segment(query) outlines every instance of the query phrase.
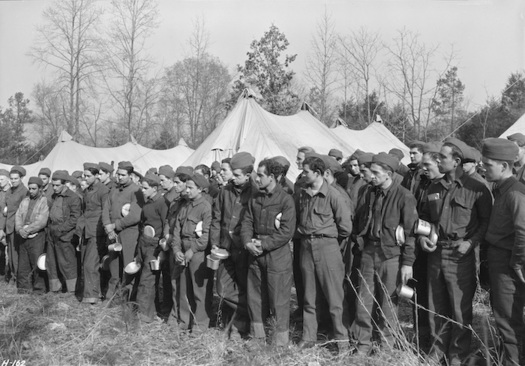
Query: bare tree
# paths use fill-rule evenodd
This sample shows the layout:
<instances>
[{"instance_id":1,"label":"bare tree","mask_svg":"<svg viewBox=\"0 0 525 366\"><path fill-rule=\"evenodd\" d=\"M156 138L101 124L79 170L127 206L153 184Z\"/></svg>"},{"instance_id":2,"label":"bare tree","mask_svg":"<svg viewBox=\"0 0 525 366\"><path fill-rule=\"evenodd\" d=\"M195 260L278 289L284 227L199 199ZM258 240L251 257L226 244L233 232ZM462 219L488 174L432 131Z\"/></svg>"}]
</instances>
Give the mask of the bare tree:
<instances>
[{"instance_id":1,"label":"bare tree","mask_svg":"<svg viewBox=\"0 0 525 366\"><path fill-rule=\"evenodd\" d=\"M453 52L448 57L441 72L436 71L434 63L439 46L428 46L421 41L418 34L403 28L398 33L391 45L385 45L389 52L389 78L385 85L389 92L394 94L402 104L411 123L414 127L416 139L421 139L423 131L425 135L429 125L433 119L432 107L438 91L436 81L441 78L449 67L454 57Z\"/></svg>"},{"instance_id":2,"label":"bare tree","mask_svg":"<svg viewBox=\"0 0 525 366\"><path fill-rule=\"evenodd\" d=\"M31 48L30 54L35 61L54 70L56 75L56 84L60 86L62 94L67 96L67 101L62 107L65 112L67 131L75 138L79 138L79 125L84 92L88 91L93 77L97 70L100 41L97 31L102 10L95 5L95 0L70 0L62 1L57 0L43 12L43 16L46 21L45 25L37 28L38 38L35 45Z\"/></svg>"},{"instance_id":3,"label":"bare tree","mask_svg":"<svg viewBox=\"0 0 525 366\"><path fill-rule=\"evenodd\" d=\"M58 137L61 130L67 127L67 112L65 115L62 108L64 104L59 89L56 85L47 84L47 83L43 81L36 84L32 93L33 99L38 109L37 110L38 117L36 119L38 132L42 137L49 136L53 136Z\"/></svg>"},{"instance_id":4,"label":"bare tree","mask_svg":"<svg viewBox=\"0 0 525 366\"><path fill-rule=\"evenodd\" d=\"M360 28L358 31L352 32L348 35L339 37L340 49L339 55L346 68L342 69L346 78L354 76L357 89L357 100L361 99L365 101L366 109L366 120L368 125L374 121L374 115L370 101L371 88L376 66L378 56L382 48L381 40L378 34L369 32L366 28Z\"/></svg>"},{"instance_id":5,"label":"bare tree","mask_svg":"<svg viewBox=\"0 0 525 366\"><path fill-rule=\"evenodd\" d=\"M311 101L318 113L318 118L326 124L330 123L334 113L332 98L337 78L336 72L337 64L337 37L335 31L335 25L325 6L325 11L322 18L317 25L316 31L311 40L311 52L306 61L306 67L305 78L311 85L315 89L313 93L317 96L316 100Z\"/></svg>"},{"instance_id":6,"label":"bare tree","mask_svg":"<svg viewBox=\"0 0 525 366\"><path fill-rule=\"evenodd\" d=\"M151 105L154 94L151 83L147 79L153 63L147 56L145 47L146 41L151 35L153 30L158 26L158 5L156 0L111 0L113 24L109 31L105 52L106 58L105 62L108 66L101 70L108 91L114 103L114 111L121 128L113 127L118 130L123 129L129 136L133 134L142 135L146 133L140 129L145 125L145 118L151 115Z\"/></svg>"}]
</instances>

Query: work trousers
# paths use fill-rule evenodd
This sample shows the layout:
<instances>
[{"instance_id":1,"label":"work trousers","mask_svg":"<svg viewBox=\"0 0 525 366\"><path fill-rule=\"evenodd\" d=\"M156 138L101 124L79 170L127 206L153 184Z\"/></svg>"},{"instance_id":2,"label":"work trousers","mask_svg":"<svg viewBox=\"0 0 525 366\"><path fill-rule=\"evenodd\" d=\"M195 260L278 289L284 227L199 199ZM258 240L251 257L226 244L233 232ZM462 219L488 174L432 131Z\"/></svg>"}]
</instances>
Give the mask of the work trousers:
<instances>
[{"instance_id":1,"label":"work trousers","mask_svg":"<svg viewBox=\"0 0 525 366\"><path fill-rule=\"evenodd\" d=\"M180 315L179 311L181 298L180 297L180 290L181 286L180 282L182 273L185 269L185 266L182 265L176 260L174 252L170 249L169 262L170 260L170 274L171 286L172 302L171 300L172 307L171 311L169 315L169 324L176 325L179 323Z\"/></svg>"},{"instance_id":2,"label":"work trousers","mask_svg":"<svg viewBox=\"0 0 525 366\"><path fill-rule=\"evenodd\" d=\"M120 256L112 256L113 259L110 263L109 268L111 276L109 280L107 293L106 294L106 298L111 299L115 293L117 287L123 274L123 270L130 262L134 261L134 258L137 246L139 232L137 227L132 227L122 231L118 234L119 242L122 244L123 248L119 255ZM124 282L127 282L125 278Z\"/></svg>"},{"instance_id":3,"label":"work trousers","mask_svg":"<svg viewBox=\"0 0 525 366\"><path fill-rule=\"evenodd\" d=\"M491 300L496 326L501 339L504 359L501 364L506 365L519 365L519 352L523 339L522 340L524 330L523 311L525 304L525 285L521 283L513 269L510 266L512 251L490 245L488 249L488 263L490 276L491 294Z\"/></svg>"},{"instance_id":4,"label":"work trousers","mask_svg":"<svg viewBox=\"0 0 525 366\"><path fill-rule=\"evenodd\" d=\"M317 317L316 301L318 297L318 292L322 292L328 303L328 307L333 327L333 335L335 339L347 339L347 332L342 322L344 293L343 286L343 279L345 271L343 260L337 239L333 238L303 238L301 241L301 249L300 253L304 290L303 331L302 339L306 341L316 341L318 324Z\"/></svg>"},{"instance_id":5,"label":"work trousers","mask_svg":"<svg viewBox=\"0 0 525 366\"><path fill-rule=\"evenodd\" d=\"M360 283L357 303L356 324L356 336L358 343L358 350L366 352L370 349L375 326L382 338L381 341L393 348L394 344L394 338L392 330L396 328L396 318L398 302L398 297L396 291L397 285L399 281L400 265L400 257L396 256L392 258L387 259L384 254L379 241L375 242L367 241L362 252L360 271Z\"/></svg>"},{"instance_id":6,"label":"work trousers","mask_svg":"<svg viewBox=\"0 0 525 366\"><path fill-rule=\"evenodd\" d=\"M18 292L27 292L44 293L46 289L45 286L45 271L41 271L37 266L37 261L39 256L44 253L45 247L45 232L40 232L33 238L21 239L19 249L18 263L17 284Z\"/></svg>"},{"instance_id":7,"label":"work trousers","mask_svg":"<svg viewBox=\"0 0 525 366\"><path fill-rule=\"evenodd\" d=\"M77 280L77 259L75 246L69 241L64 241L59 237L53 234L49 233L49 238L46 253L46 267L48 275L50 291L55 292L61 291L62 287L59 277L59 272L65 280L67 291L74 294Z\"/></svg>"},{"instance_id":8,"label":"work trousers","mask_svg":"<svg viewBox=\"0 0 525 366\"><path fill-rule=\"evenodd\" d=\"M249 321L247 305L247 288L248 266L248 252L244 249L232 249L229 257L220 262L217 274L216 290L222 305L229 308L233 314L233 319L232 323L240 333L246 333L249 331L248 326Z\"/></svg>"},{"instance_id":9,"label":"work trousers","mask_svg":"<svg viewBox=\"0 0 525 366\"><path fill-rule=\"evenodd\" d=\"M156 259L160 251L160 247L158 245L158 239L154 238L148 238L141 236L138 243L138 248L137 259L142 265L138 280L137 295L137 301L140 319L146 322L150 322L154 320L156 313L155 305L156 281L160 274L160 271L152 271L150 265L150 261Z\"/></svg>"},{"instance_id":10,"label":"work trousers","mask_svg":"<svg viewBox=\"0 0 525 366\"><path fill-rule=\"evenodd\" d=\"M172 301L173 296L172 292L171 273L171 267L172 259L170 258L172 255L172 251L171 249L164 252L165 259L160 263L160 276L156 276L156 286L158 290L156 293L156 305L159 310L159 315L164 319L168 317L173 306Z\"/></svg>"},{"instance_id":11,"label":"work trousers","mask_svg":"<svg viewBox=\"0 0 525 366\"><path fill-rule=\"evenodd\" d=\"M296 290L296 294L298 310L301 314L303 313L304 299L304 291L303 277L301 267L300 251L301 249L301 239L297 238L298 239L293 239L293 271L294 285Z\"/></svg>"},{"instance_id":12,"label":"work trousers","mask_svg":"<svg viewBox=\"0 0 525 366\"><path fill-rule=\"evenodd\" d=\"M83 297L82 302L91 303L97 303L101 297L101 281L99 269L100 267L100 258L105 251L106 237L92 237L87 239L86 238L81 248L82 263L83 279Z\"/></svg>"},{"instance_id":13,"label":"work trousers","mask_svg":"<svg viewBox=\"0 0 525 366\"><path fill-rule=\"evenodd\" d=\"M465 254L459 253L456 248L448 248L438 245L437 249L428 255L428 278L429 300L429 322L433 344L431 352L439 356L444 355L448 357L450 361L464 360L471 350L471 331L467 328L472 324L473 314L472 303L476 287L476 269L475 254L473 250ZM446 319L453 319L454 323Z\"/></svg>"},{"instance_id":14,"label":"work trousers","mask_svg":"<svg viewBox=\"0 0 525 366\"><path fill-rule=\"evenodd\" d=\"M211 273L211 269L207 268L204 251L194 253L191 260L180 274L180 283L179 294L180 298L179 313L179 324L182 329L192 329L193 332L198 332L205 331L209 326L212 296L212 289L208 284Z\"/></svg>"},{"instance_id":15,"label":"work trousers","mask_svg":"<svg viewBox=\"0 0 525 366\"><path fill-rule=\"evenodd\" d=\"M414 307L413 312L414 320L417 314L418 319L418 330L421 337L423 331L429 327L428 297L428 280L427 276L428 266L428 253L417 247L416 252L416 259L413 266L413 276L415 280L415 288L417 295L417 302L420 307Z\"/></svg>"},{"instance_id":16,"label":"work trousers","mask_svg":"<svg viewBox=\"0 0 525 366\"><path fill-rule=\"evenodd\" d=\"M265 339L266 335L264 325L271 313L275 318L275 329L272 343L276 346L284 346L288 344L289 340L290 299L293 277L292 268L293 262L292 253L288 244L279 248L256 257L250 255L248 259L248 275L247 280L248 308L251 324L251 333L254 338Z\"/></svg>"},{"instance_id":17,"label":"work trousers","mask_svg":"<svg viewBox=\"0 0 525 366\"><path fill-rule=\"evenodd\" d=\"M7 260L6 281L8 282L12 279L16 284L16 278L18 271L18 258L20 242L22 239L17 233L13 232L14 233L7 234L6 238L7 242Z\"/></svg>"}]
</instances>

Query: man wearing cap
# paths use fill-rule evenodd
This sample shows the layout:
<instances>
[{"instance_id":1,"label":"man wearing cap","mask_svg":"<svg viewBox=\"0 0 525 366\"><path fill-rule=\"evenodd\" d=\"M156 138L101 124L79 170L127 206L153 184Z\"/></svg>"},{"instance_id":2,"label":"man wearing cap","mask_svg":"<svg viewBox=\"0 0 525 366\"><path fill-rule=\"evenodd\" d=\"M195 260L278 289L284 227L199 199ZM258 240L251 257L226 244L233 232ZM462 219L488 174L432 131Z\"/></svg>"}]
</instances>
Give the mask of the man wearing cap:
<instances>
[{"instance_id":1,"label":"man wearing cap","mask_svg":"<svg viewBox=\"0 0 525 366\"><path fill-rule=\"evenodd\" d=\"M296 318L302 318L304 311L303 307L304 303L304 286L300 259L301 239L296 235L294 235L293 242L293 267L294 285L296 290L297 302L298 307L293 316ZM314 148L307 146L303 146L298 149L296 160L297 167L300 172L294 183L294 197L299 195L302 188L306 186L305 178L302 173L303 167L303 163L307 155L315 152Z\"/></svg>"},{"instance_id":2,"label":"man wearing cap","mask_svg":"<svg viewBox=\"0 0 525 366\"><path fill-rule=\"evenodd\" d=\"M219 186L218 182L214 179L212 179L210 168L206 165L205 164L201 164L197 166L196 166L194 170L195 174L200 174L204 176L209 181L210 185L207 192L211 196L212 200L216 198L219 192Z\"/></svg>"},{"instance_id":3,"label":"man wearing cap","mask_svg":"<svg viewBox=\"0 0 525 366\"><path fill-rule=\"evenodd\" d=\"M343 171L345 170L341 169L333 173L336 181L342 187L347 187L348 181L348 175ZM343 155L341 151L337 149L331 149L327 155L335 159L339 165L342 165Z\"/></svg>"},{"instance_id":4,"label":"man wearing cap","mask_svg":"<svg viewBox=\"0 0 525 366\"><path fill-rule=\"evenodd\" d=\"M437 228L439 238L436 246L427 236L419 236L418 241L422 248L428 252L428 271L430 322L430 327L433 340L433 347L430 354L430 358L440 361L445 358L450 365L459 365L470 352L471 334L469 327L472 322L472 302L476 287L476 262L474 249L484 238L488 225L492 204L491 194L485 185L466 175L461 168L468 145L456 138L447 138L441 148L438 163L439 171L444 174L443 178L433 181L428 190L422 216L429 218L429 222Z\"/></svg>"},{"instance_id":5,"label":"man wearing cap","mask_svg":"<svg viewBox=\"0 0 525 366\"><path fill-rule=\"evenodd\" d=\"M186 181L186 191L188 200L180 209L173 230L173 238L171 245L175 260L184 267L180 276L179 288L177 292L180 296L179 317L179 326L183 329L191 329L193 333L202 332L208 328L212 297L211 289L208 283L210 276L210 271L206 266L205 252L208 247L209 232L212 215L212 208L208 201L203 197L202 193L209 185L208 180L201 175L195 174Z\"/></svg>"},{"instance_id":6,"label":"man wearing cap","mask_svg":"<svg viewBox=\"0 0 525 366\"><path fill-rule=\"evenodd\" d=\"M159 168L159 175L160 185L162 189L164 198L168 203L168 207L179 195L174 188L174 184L173 180L175 176L175 172L170 165L164 165Z\"/></svg>"},{"instance_id":7,"label":"man wearing cap","mask_svg":"<svg viewBox=\"0 0 525 366\"><path fill-rule=\"evenodd\" d=\"M103 184L108 187L110 191L114 188L116 188L117 184L112 180L112 176L114 169L112 165L104 162L99 162L98 166L99 170L99 173L98 178L102 184Z\"/></svg>"},{"instance_id":8,"label":"man wearing cap","mask_svg":"<svg viewBox=\"0 0 525 366\"><path fill-rule=\"evenodd\" d=\"M359 196L358 195L359 190L362 186L367 184L360 173L360 166L359 157L363 152L359 150L359 154L357 151L348 159L348 172L350 176L347 184L346 189L352 203L352 209L355 210Z\"/></svg>"},{"instance_id":9,"label":"man wearing cap","mask_svg":"<svg viewBox=\"0 0 525 366\"><path fill-rule=\"evenodd\" d=\"M210 185L215 185L219 190L222 186L222 183L221 185L220 180L221 163L218 161L214 161L211 166L210 173Z\"/></svg>"},{"instance_id":10,"label":"man wearing cap","mask_svg":"<svg viewBox=\"0 0 525 366\"><path fill-rule=\"evenodd\" d=\"M423 143L418 141L412 142L409 147L410 149L410 158L411 162L408 166L408 172L404 176L401 185L407 189L414 194L416 191L420 183L421 179L426 179L423 173L421 165L423 154Z\"/></svg>"},{"instance_id":11,"label":"man wearing cap","mask_svg":"<svg viewBox=\"0 0 525 366\"><path fill-rule=\"evenodd\" d=\"M332 157L333 158L340 164L342 163L343 155L341 151L337 149L334 148L329 151L328 156Z\"/></svg>"},{"instance_id":12,"label":"man wearing cap","mask_svg":"<svg viewBox=\"0 0 525 366\"><path fill-rule=\"evenodd\" d=\"M0 217L0 239L6 237L7 245L7 257L8 267L6 273L6 281L9 283L15 284L18 270L18 253L20 237L15 231L15 216L21 201L27 195L28 191L22 182L22 178L25 176L26 172L24 168L20 166L13 166L10 171L9 175L11 186L11 188L7 191L5 199L6 205Z\"/></svg>"},{"instance_id":13,"label":"man wearing cap","mask_svg":"<svg viewBox=\"0 0 525 366\"><path fill-rule=\"evenodd\" d=\"M71 294L75 293L77 278L77 266L76 251L72 241L81 212L81 201L80 197L69 189L65 184L67 177L66 171L54 171L51 179L54 192L52 198L53 200L49 210L48 241L46 253L46 266L48 274L50 291L55 292L59 292L63 289L59 276L61 275L65 279L67 292Z\"/></svg>"},{"instance_id":14,"label":"man wearing cap","mask_svg":"<svg viewBox=\"0 0 525 366\"><path fill-rule=\"evenodd\" d=\"M277 178L278 182L286 193L293 195L294 191L294 184L287 178L287 174L290 167L290 162L283 156L277 156L272 159L275 161L283 167L283 170L281 176Z\"/></svg>"},{"instance_id":15,"label":"man wearing cap","mask_svg":"<svg viewBox=\"0 0 525 366\"><path fill-rule=\"evenodd\" d=\"M339 243L350 235L352 227L350 210L337 190L329 185L324 179L324 172L326 167L322 159L312 156L306 158L302 164L304 181L307 185L296 196L297 226L297 232L301 239L300 261L303 279L304 290L303 333L299 348L308 348L314 346L317 339L317 312L322 310L316 308L317 291L321 290L327 300L333 328L333 335L336 340L348 339L347 332L342 321L344 291L343 293L344 264L342 255L340 251ZM338 347L346 348L349 346L342 343Z\"/></svg>"},{"instance_id":16,"label":"man wearing cap","mask_svg":"<svg viewBox=\"0 0 525 366\"><path fill-rule=\"evenodd\" d=\"M139 233L139 225L144 199L140 187L133 183L131 179L131 174L134 169L133 165L127 161L122 161L118 163L117 176L117 180L118 186L110 191L102 212L102 222L106 232L110 240L117 240L123 245L122 256L122 263L123 267L133 261L137 244ZM115 293L121 275L120 260L111 260L110 266L111 278L109 282L106 298L111 299Z\"/></svg>"},{"instance_id":17,"label":"man wearing cap","mask_svg":"<svg viewBox=\"0 0 525 366\"><path fill-rule=\"evenodd\" d=\"M514 174L518 180L520 182L525 184L525 135L521 133L515 133L506 137L507 139L513 142L518 146L519 150L518 154L515 161L513 170Z\"/></svg>"},{"instance_id":18,"label":"man wearing cap","mask_svg":"<svg viewBox=\"0 0 525 366\"><path fill-rule=\"evenodd\" d=\"M412 268L415 258L415 239L412 233L412 229L417 219L416 202L414 196L405 188L392 180L399 163L397 158L385 153L380 153L373 157L371 167L373 189L368 190L364 201L367 208L365 215L356 216L355 223L358 235L363 238L364 244L360 266L361 282L359 289L356 319L356 337L358 342L357 347L358 352L367 354L371 349L373 329L375 323L382 338L383 345L392 347L395 342L391 329L395 327L396 312L398 299L394 294L399 282L405 284L412 276ZM396 230L399 225L403 228L405 239L403 244L396 237ZM380 317L376 323L372 318L375 313Z\"/></svg>"},{"instance_id":19,"label":"man wearing cap","mask_svg":"<svg viewBox=\"0 0 525 366\"><path fill-rule=\"evenodd\" d=\"M149 172L141 181L141 187L145 202L142 210L140 226L141 230L138 245L138 251L137 258L142 264L137 293L137 299L139 314L139 319L147 323L152 322L156 317L155 300L156 288L156 284L159 273L158 271L152 271L150 264L151 260L156 260L162 250L159 245L159 241L163 236L168 210L168 204L159 191L160 183L160 179L158 175ZM154 227L154 237L149 236L143 229L148 226Z\"/></svg>"},{"instance_id":20,"label":"man wearing cap","mask_svg":"<svg viewBox=\"0 0 525 366\"><path fill-rule=\"evenodd\" d=\"M481 160L481 155L479 151L473 147L469 146L465 154L465 158L464 162L462 166L464 173L481 182L487 185L487 182L477 171L478 164ZM491 188L488 184L488 188L491 189Z\"/></svg>"},{"instance_id":21,"label":"man wearing cap","mask_svg":"<svg viewBox=\"0 0 525 366\"><path fill-rule=\"evenodd\" d=\"M228 258L220 262L217 272L217 292L222 301L223 307L222 313L226 322L232 325L226 329L233 336L233 327L242 337L249 332L249 320L247 306L247 293L248 255L240 236L241 228L241 220L249 200L256 191L251 179L251 175L253 171L253 159L249 153L241 152L233 156L230 163L233 172L233 178L220 192L213 206L210 234L210 242L213 248L220 248L225 249L231 254Z\"/></svg>"},{"instance_id":22,"label":"man wearing cap","mask_svg":"<svg viewBox=\"0 0 525 366\"><path fill-rule=\"evenodd\" d=\"M281 188L276 179L282 172L282 166L271 159L265 159L259 163L256 181L259 190L248 200L247 209L242 219L241 230L241 240L249 255L248 263L249 267L247 284L248 298L248 307L251 323L251 335L257 343L265 344L266 334L264 326L271 312L275 317L275 327L272 344L278 347L287 345L289 341L290 296L292 284L292 254L288 245L295 231L296 218L293 198Z\"/></svg>"},{"instance_id":23,"label":"man wearing cap","mask_svg":"<svg viewBox=\"0 0 525 366\"><path fill-rule=\"evenodd\" d=\"M42 191L44 195L45 195L47 199L49 204L51 204L52 199L53 191L52 185L50 180L51 176L51 170L48 168L43 167L45 168L41 168L38 174L38 177L42 180L43 184Z\"/></svg>"},{"instance_id":24,"label":"man wearing cap","mask_svg":"<svg viewBox=\"0 0 525 366\"><path fill-rule=\"evenodd\" d=\"M106 235L102 221L102 215L103 207L108 198L109 192L109 188L98 180L99 170L99 165L92 163L84 163L84 176L88 186L83 192L83 198L82 203L83 213L81 219L83 229L80 234L83 238L83 244L81 248L82 267L84 282L82 301L83 303L96 304L102 298L99 265L100 259L106 252Z\"/></svg>"},{"instance_id":25,"label":"man wearing cap","mask_svg":"<svg viewBox=\"0 0 525 366\"><path fill-rule=\"evenodd\" d=\"M483 141L482 156L487 181L495 183L494 195L495 199L488 229L485 238L488 243L488 259L491 288L491 301L496 325L500 338L503 354L502 365L518 365L520 361L521 340L524 327L523 316L523 311L525 304L525 279L524 275L525 257L525 227L523 221L525 214L525 188L513 175L512 169L515 159L519 152L518 147L510 141L499 138L490 138Z\"/></svg>"},{"instance_id":26,"label":"man wearing cap","mask_svg":"<svg viewBox=\"0 0 525 366\"><path fill-rule=\"evenodd\" d=\"M37 177L30 177L28 184L29 195L23 199L16 213L15 220L15 230L20 237L19 257L17 279L17 288L19 293L28 293L32 292L42 294L46 291L44 274L37 266L37 261L39 256L44 253L45 245L45 234L44 229L47 225L49 212L47 200L42 191L43 181Z\"/></svg>"},{"instance_id":27,"label":"man wearing cap","mask_svg":"<svg viewBox=\"0 0 525 366\"><path fill-rule=\"evenodd\" d=\"M397 167L396 173L403 177L408 173L409 169L407 166L402 163L402 159L404 158L404 154L400 149L396 148L393 148L387 153L397 158L399 162L398 169Z\"/></svg>"}]
</instances>

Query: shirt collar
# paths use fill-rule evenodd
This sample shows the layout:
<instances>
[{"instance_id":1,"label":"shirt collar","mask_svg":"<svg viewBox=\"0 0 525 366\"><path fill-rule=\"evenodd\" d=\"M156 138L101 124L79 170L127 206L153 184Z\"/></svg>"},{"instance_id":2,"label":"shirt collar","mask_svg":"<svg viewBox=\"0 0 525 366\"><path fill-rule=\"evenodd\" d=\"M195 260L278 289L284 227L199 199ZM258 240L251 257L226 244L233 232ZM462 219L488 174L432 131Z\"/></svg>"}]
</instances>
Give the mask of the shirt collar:
<instances>
[{"instance_id":1,"label":"shirt collar","mask_svg":"<svg viewBox=\"0 0 525 366\"><path fill-rule=\"evenodd\" d=\"M517 180L518 179L514 176L512 176L497 184L495 190L501 195L505 194L512 186Z\"/></svg>"},{"instance_id":2,"label":"shirt collar","mask_svg":"<svg viewBox=\"0 0 525 366\"><path fill-rule=\"evenodd\" d=\"M147 201L153 202L157 201L161 196L162 198L162 194L160 192L156 192L158 193L153 196L154 197L149 198L149 200Z\"/></svg>"},{"instance_id":3,"label":"shirt collar","mask_svg":"<svg viewBox=\"0 0 525 366\"><path fill-rule=\"evenodd\" d=\"M322 185L319 190L315 195L321 194L322 195L325 197L327 196L328 192L328 183L323 178L323 182ZM306 187L308 188L304 189L305 192L312 197L314 196L313 192L311 188L312 187Z\"/></svg>"},{"instance_id":4,"label":"shirt collar","mask_svg":"<svg viewBox=\"0 0 525 366\"><path fill-rule=\"evenodd\" d=\"M194 207L200 204L205 200L203 195L201 193L201 197L194 200L190 201L193 207Z\"/></svg>"}]
</instances>

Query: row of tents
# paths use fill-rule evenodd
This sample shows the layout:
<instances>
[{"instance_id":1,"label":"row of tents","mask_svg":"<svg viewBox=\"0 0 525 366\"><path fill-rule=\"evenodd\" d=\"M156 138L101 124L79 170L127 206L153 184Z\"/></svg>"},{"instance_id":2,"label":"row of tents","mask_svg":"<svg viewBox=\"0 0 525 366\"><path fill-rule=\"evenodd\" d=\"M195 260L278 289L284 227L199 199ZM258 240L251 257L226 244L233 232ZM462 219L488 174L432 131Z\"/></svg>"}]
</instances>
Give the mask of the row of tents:
<instances>
[{"instance_id":1,"label":"row of tents","mask_svg":"<svg viewBox=\"0 0 525 366\"><path fill-rule=\"evenodd\" d=\"M332 148L340 149L345 157L350 156L356 149L376 153L394 148L400 149L405 154L404 163L409 162L408 147L393 135L383 124L375 122L363 130L351 130L344 126L329 128L305 109L292 116L280 116L269 113L259 105L250 90L245 90L234 108L227 116L196 150L189 148L182 138L176 147L166 150L156 150L147 148L135 142L129 142L119 147L109 148L90 147L75 142L67 132L62 132L55 146L46 158L36 163L24 166L28 176L37 175L40 168L47 167L52 170L63 169L70 171L81 170L83 162L112 162L115 166L119 161L128 160L143 173L149 168L169 164L175 168L181 165L195 166L199 164L211 165L214 160L219 161L240 151L250 152L259 161L265 158L280 155L285 157L292 163L288 175L293 182L299 173L295 164L297 149L302 146L312 146L318 153L325 154ZM10 169L10 165L0 164L0 168Z\"/></svg>"}]
</instances>

